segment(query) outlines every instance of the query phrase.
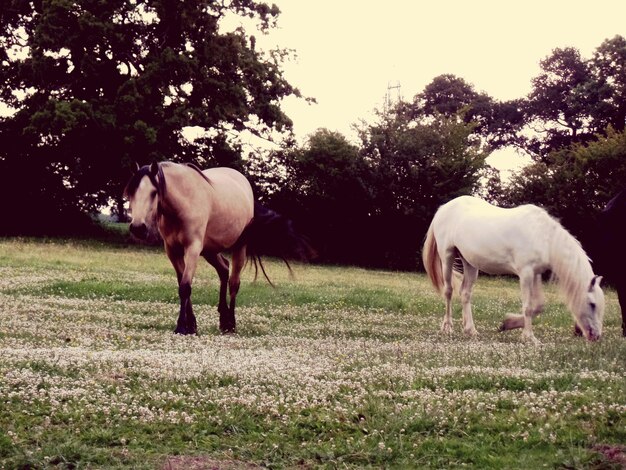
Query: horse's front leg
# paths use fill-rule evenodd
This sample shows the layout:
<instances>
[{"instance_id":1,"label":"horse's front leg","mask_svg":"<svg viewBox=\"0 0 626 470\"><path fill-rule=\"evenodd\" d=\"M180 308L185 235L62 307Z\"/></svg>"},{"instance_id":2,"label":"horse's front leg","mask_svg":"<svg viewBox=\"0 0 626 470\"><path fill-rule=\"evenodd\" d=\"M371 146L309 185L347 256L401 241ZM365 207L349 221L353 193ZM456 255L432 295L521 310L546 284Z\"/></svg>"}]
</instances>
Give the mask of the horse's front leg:
<instances>
[{"instance_id":1,"label":"horse's front leg","mask_svg":"<svg viewBox=\"0 0 626 470\"><path fill-rule=\"evenodd\" d=\"M175 270L177 278L177 282L179 289L179 298L182 290L180 288L184 270L185 270L184 251L182 247L175 245L170 245L166 243L165 248L166 253L171 263ZM179 314L177 325L177 327L174 332L184 334L182 331L185 330L185 322L181 320L181 315ZM182 305L181 310L182 312ZM186 306L185 311L186 313Z\"/></svg>"},{"instance_id":2,"label":"horse's front leg","mask_svg":"<svg viewBox=\"0 0 626 470\"><path fill-rule=\"evenodd\" d=\"M537 316L543 311L545 302L543 292L541 274L535 274L533 280L529 302L531 319ZM523 306L521 314L510 313L506 315L498 331L503 331L520 328L524 328L525 324L525 309ZM520 277L520 287L522 282Z\"/></svg>"},{"instance_id":3,"label":"horse's front leg","mask_svg":"<svg viewBox=\"0 0 626 470\"><path fill-rule=\"evenodd\" d=\"M180 278L179 287L180 311L176 328L174 332L178 334L197 334L197 325L195 316L193 312L191 300L192 283L201 249L201 243L195 243L188 246L184 249L184 268Z\"/></svg>"},{"instance_id":4,"label":"horse's front leg","mask_svg":"<svg viewBox=\"0 0 626 470\"><path fill-rule=\"evenodd\" d=\"M537 314L541 310L537 308L537 299L535 299L535 295L542 295L540 292L536 292L535 285L535 274L530 269L520 273L520 284L522 296L523 326L522 335L522 339L536 345L540 344L539 340L534 336L532 325L532 320ZM541 308L543 308L543 301L541 301Z\"/></svg>"}]
</instances>

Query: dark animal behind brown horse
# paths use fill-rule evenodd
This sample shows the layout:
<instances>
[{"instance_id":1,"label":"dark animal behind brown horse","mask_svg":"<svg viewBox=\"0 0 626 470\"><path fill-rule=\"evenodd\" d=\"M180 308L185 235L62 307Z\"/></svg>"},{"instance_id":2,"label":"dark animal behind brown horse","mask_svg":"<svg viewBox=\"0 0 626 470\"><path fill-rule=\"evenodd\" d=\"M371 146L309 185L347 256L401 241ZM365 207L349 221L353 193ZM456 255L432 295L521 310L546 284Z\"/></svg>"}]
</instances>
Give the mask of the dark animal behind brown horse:
<instances>
[{"instance_id":1,"label":"dark animal behind brown horse","mask_svg":"<svg viewBox=\"0 0 626 470\"><path fill-rule=\"evenodd\" d=\"M152 225L156 226L164 242L165 250L176 272L179 286L180 311L175 332L182 334L196 334L197 326L191 303L192 282L200 255L215 268L220 280L218 311L220 316L220 331L233 333L236 329L235 312L236 298L240 283L240 275L248 256L260 262L262 254L303 260L312 258L313 252L305 238L294 229L290 220L255 202L250 184L242 174L233 169L220 167L202 171L195 166L164 162L138 168L126 187L125 194L129 200L132 219L130 226L131 233L139 238L146 238ZM231 251L231 263L222 255L226 251Z\"/></svg>"}]
</instances>

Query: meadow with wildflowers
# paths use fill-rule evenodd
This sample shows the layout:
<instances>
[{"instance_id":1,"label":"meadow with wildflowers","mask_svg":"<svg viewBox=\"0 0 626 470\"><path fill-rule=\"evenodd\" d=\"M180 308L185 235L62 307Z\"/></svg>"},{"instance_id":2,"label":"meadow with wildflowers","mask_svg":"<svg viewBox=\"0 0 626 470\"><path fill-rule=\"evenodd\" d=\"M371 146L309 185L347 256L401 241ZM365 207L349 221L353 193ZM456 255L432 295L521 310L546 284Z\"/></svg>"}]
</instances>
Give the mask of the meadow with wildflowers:
<instances>
[{"instance_id":1,"label":"meadow with wildflowers","mask_svg":"<svg viewBox=\"0 0 626 470\"><path fill-rule=\"evenodd\" d=\"M604 338L596 344L572 336L573 321L552 285L546 288L547 309L534 324L539 347L521 342L519 332L496 332L505 313L519 310L519 289L514 278L479 277L474 296L474 316L480 336L470 339L461 333L459 304L455 304L455 331L450 336L439 333L444 305L422 274L296 264L293 279L279 262L266 261L266 267L277 288L254 278L254 269L245 270L238 301L238 335L218 334L217 277L209 265L200 266L194 282L193 298L200 335L189 337L173 335L178 307L175 274L162 250L91 242L2 239L0 243L0 468L343 468L619 468L626 463L626 340L620 336L619 309L615 293L608 288Z\"/></svg>"}]
</instances>

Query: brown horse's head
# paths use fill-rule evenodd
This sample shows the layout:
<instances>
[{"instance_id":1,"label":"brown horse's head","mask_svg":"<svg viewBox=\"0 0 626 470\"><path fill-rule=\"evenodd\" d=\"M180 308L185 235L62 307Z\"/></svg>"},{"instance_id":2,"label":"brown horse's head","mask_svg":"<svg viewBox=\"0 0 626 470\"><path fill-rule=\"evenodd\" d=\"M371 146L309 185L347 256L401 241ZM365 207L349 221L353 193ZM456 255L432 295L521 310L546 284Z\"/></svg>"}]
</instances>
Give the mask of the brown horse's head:
<instances>
[{"instance_id":1,"label":"brown horse's head","mask_svg":"<svg viewBox=\"0 0 626 470\"><path fill-rule=\"evenodd\" d=\"M165 189L165 180L161 167L156 161L151 164L141 167L137 166L137 170L130 179L125 189L124 194L129 201L130 207L129 211L132 217L130 225L130 230L131 234L140 239L145 240L149 234L156 216L158 204L158 199L163 196Z\"/></svg>"}]
</instances>

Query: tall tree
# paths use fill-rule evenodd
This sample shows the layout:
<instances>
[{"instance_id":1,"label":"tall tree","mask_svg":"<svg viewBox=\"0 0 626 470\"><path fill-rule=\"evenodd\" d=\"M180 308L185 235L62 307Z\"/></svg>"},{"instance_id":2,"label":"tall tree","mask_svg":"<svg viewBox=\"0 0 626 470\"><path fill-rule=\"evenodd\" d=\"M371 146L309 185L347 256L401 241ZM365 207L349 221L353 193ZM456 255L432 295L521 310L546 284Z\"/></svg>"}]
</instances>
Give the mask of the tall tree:
<instances>
[{"instance_id":1,"label":"tall tree","mask_svg":"<svg viewBox=\"0 0 626 470\"><path fill-rule=\"evenodd\" d=\"M438 114L448 117L459 114L465 108L472 107L478 101L485 101L487 95L482 95L476 92L473 86L468 83L463 79L450 74L444 74L434 78L415 98L413 103L417 114L427 115L432 116Z\"/></svg>"},{"instance_id":2,"label":"tall tree","mask_svg":"<svg viewBox=\"0 0 626 470\"><path fill-rule=\"evenodd\" d=\"M378 175L385 183L377 186L380 210L392 209L408 214L425 213L424 219L430 218L432 210L444 201L458 195L471 193L478 188L481 170L486 166L485 159L487 155L483 150L478 139L472 135L473 125L459 122L455 119L441 116L435 121L424 121L408 120L401 114L381 117L380 121L361 130L361 135L364 154L374 166Z\"/></svg>"},{"instance_id":3,"label":"tall tree","mask_svg":"<svg viewBox=\"0 0 626 470\"><path fill-rule=\"evenodd\" d=\"M566 146L576 142L582 142L588 140L599 130L593 117L596 113L595 108L599 102L600 84L594 80L589 64L581 56L578 50L574 48L554 49L551 55L541 61L541 73L532 80L533 89L528 98L527 109L529 123L537 135L530 139L527 148L534 156L541 157L551 150Z\"/></svg>"},{"instance_id":4,"label":"tall tree","mask_svg":"<svg viewBox=\"0 0 626 470\"><path fill-rule=\"evenodd\" d=\"M468 124L473 123L472 132L482 137L489 146L493 149L509 145L517 145L519 140L517 133L524 122L524 117L521 100L499 101L494 99L485 93L475 91L474 86L457 76L450 74L445 74L436 77L425 87L423 91L415 96L413 102L407 105L407 113L410 119L435 118L439 115L449 119L456 118Z\"/></svg>"},{"instance_id":5,"label":"tall tree","mask_svg":"<svg viewBox=\"0 0 626 470\"><path fill-rule=\"evenodd\" d=\"M536 160L546 159L550 152L564 148L576 143L589 143L606 134L609 125L618 132L624 130L626 122L626 40L621 35L605 41L596 49L591 59L584 59L576 48L557 48L547 57L540 62L541 72L532 81L532 90L525 101L526 125L532 132L524 132L531 137L520 137L523 142L522 146Z\"/></svg>"},{"instance_id":6,"label":"tall tree","mask_svg":"<svg viewBox=\"0 0 626 470\"><path fill-rule=\"evenodd\" d=\"M595 247L589 242L596 237L597 226L596 220L600 211L611 197L623 188L626 177L626 140L625 136L626 104L626 39L618 35L603 42L588 61L574 48L556 49L540 63L542 71L533 81L533 89L525 104L527 124L535 133L527 133L530 137L522 137L524 147L536 160L513 177L501 195L500 202L506 205L533 203L544 206L555 215L593 252Z\"/></svg>"},{"instance_id":7,"label":"tall tree","mask_svg":"<svg viewBox=\"0 0 626 470\"><path fill-rule=\"evenodd\" d=\"M288 132L292 121L280 110L279 101L286 96L300 93L283 78L281 66L286 51L263 52L257 49L255 38L241 28L230 30L225 27L225 18L240 16L254 18L261 33L274 26L279 8L254 0L234 0L229 2L160 0L46 0L34 1L8 0L0 11L0 78L5 86L0 91L0 102L13 110L13 115L0 119L0 163L3 174L28 174L30 188L22 206L14 200L2 211L16 218L44 204L49 211L57 212L62 208L92 210L114 196L121 204L121 191L131 162L165 158L192 161L203 164L212 159L231 166L239 166L239 152L235 135L246 130L267 137L274 132ZM192 142L183 138L184 129L196 128L202 137Z\"/></svg>"},{"instance_id":8,"label":"tall tree","mask_svg":"<svg viewBox=\"0 0 626 470\"><path fill-rule=\"evenodd\" d=\"M598 113L595 119L602 120L605 128L608 123L617 131L623 131L626 127L626 39L618 35L611 39L605 40L596 50L590 62L595 80L603 86L601 97L602 103L597 107Z\"/></svg>"},{"instance_id":9,"label":"tall tree","mask_svg":"<svg viewBox=\"0 0 626 470\"><path fill-rule=\"evenodd\" d=\"M381 115L377 123L365 126L361 130L362 152L374 171L373 182L375 201L372 212L372 229L368 235L373 238L371 245L377 247L382 258L378 263L395 267L416 268L420 246L434 212L443 203L459 195L472 193L478 189L480 180L489 166L484 162L487 156L480 139L474 134L474 124L468 124L454 116L435 115L429 118L419 117L410 119L403 111L405 105L401 103L395 113Z\"/></svg>"}]
</instances>

